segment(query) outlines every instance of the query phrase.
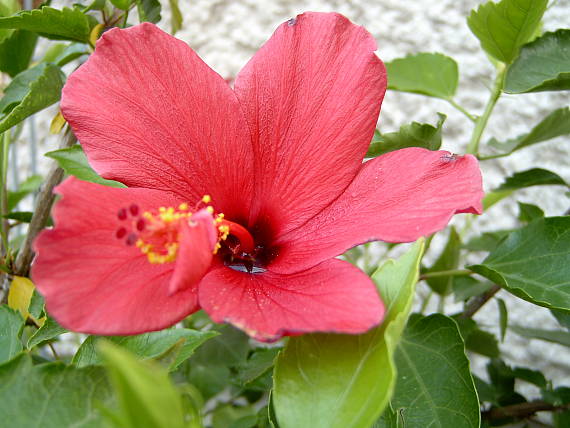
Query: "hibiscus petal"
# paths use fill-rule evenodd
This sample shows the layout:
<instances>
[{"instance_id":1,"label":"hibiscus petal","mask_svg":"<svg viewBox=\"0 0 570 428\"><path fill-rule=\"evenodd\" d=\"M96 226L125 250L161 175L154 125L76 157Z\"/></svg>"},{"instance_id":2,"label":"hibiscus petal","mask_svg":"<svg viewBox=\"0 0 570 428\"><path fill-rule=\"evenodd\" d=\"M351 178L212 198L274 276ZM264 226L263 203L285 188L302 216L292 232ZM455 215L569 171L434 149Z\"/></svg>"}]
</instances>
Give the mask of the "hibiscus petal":
<instances>
[{"instance_id":1,"label":"hibiscus petal","mask_svg":"<svg viewBox=\"0 0 570 428\"><path fill-rule=\"evenodd\" d=\"M206 210L202 210L191 217L191 222L181 222L180 241L180 245L177 256L176 265L169 287L169 293L172 294L189 288L196 287L198 283L207 272L212 264L213 252L217 239L217 234L214 227L214 219Z\"/></svg>"},{"instance_id":2,"label":"hibiscus petal","mask_svg":"<svg viewBox=\"0 0 570 428\"><path fill-rule=\"evenodd\" d=\"M271 269L280 272L293 272L306 269L322 261L340 254L351 247L365 242L379 240L390 242L410 242L444 228L455 213L467 212L480 214L482 210L481 200L483 196L481 173L476 159L472 155L456 156L444 151L431 151L420 148L410 148L388 153L364 164L359 174L342 195L332 204L312 219L304 226L283 237L277 245L278 256L271 265Z\"/></svg>"},{"instance_id":3,"label":"hibiscus petal","mask_svg":"<svg viewBox=\"0 0 570 428\"><path fill-rule=\"evenodd\" d=\"M235 90L250 123L255 153L255 193L250 226L265 229L271 227L269 240L300 225L320 211L340 194L356 175L373 135L386 86L386 72L383 64L374 54L376 43L370 34L341 15L334 13L305 13L281 25L267 43L263 46L238 75L235 82Z\"/></svg>"},{"instance_id":4,"label":"hibiscus petal","mask_svg":"<svg viewBox=\"0 0 570 428\"><path fill-rule=\"evenodd\" d=\"M136 216L146 209L161 206L178 206L171 194L145 189L123 189L107 187L70 178L56 189L64 197L54 207L55 228L43 231L34 244L37 255L32 268L32 277L41 294L45 297L48 312L62 325L71 330L94 334L116 335L135 334L164 328L173 324L198 309L196 288L188 288L169 297L168 288L175 263L150 264L146 256L134 245L126 245L130 233L128 224L136 224Z\"/></svg>"},{"instance_id":5,"label":"hibiscus petal","mask_svg":"<svg viewBox=\"0 0 570 428\"><path fill-rule=\"evenodd\" d=\"M231 217L246 220L252 188L252 147L248 127L234 93L224 80L204 63L190 47L148 22L128 29L113 29L105 33L98 42L95 50L86 63L70 76L64 88L61 105L62 111L84 148L91 164L103 177L124 183L131 187L144 187L174 192L192 204L206 194L211 195L216 209Z\"/></svg>"},{"instance_id":6,"label":"hibiscus petal","mask_svg":"<svg viewBox=\"0 0 570 428\"><path fill-rule=\"evenodd\" d=\"M228 322L245 331L254 338L264 341L274 341L285 335L313 332L361 333L380 323L384 314L384 307L372 282L364 273L344 261L331 259L307 271L294 274L283 275L269 271L257 275L238 271L225 267L218 268L206 275L200 284L199 295L200 304L215 322Z\"/></svg>"}]
</instances>

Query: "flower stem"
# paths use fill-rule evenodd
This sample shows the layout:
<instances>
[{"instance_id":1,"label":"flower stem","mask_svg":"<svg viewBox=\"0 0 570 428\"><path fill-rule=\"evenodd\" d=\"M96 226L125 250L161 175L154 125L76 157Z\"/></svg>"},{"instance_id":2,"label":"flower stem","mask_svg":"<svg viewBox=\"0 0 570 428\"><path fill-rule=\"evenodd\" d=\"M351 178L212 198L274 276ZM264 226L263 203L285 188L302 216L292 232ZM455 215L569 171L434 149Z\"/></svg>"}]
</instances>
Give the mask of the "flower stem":
<instances>
[{"instance_id":1,"label":"flower stem","mask_svg":"<svg viewBox=\"0 0 570 428\"><path fill-rule=\"evenodd\" d=\"M10 130L3 132L1 139L1 162L0 169L1 167L0 200L0 232L3 248L3 254L5 254L9 251L8 244L8 222L3 216L7 214L7 182L8 162L10 139Z\"/></svg>"},{"instance_id":2,"label":"flower stem","mask_svg":"<svg viewBox=\"0 0 570 428\"><path fill-rule=\"evenodd\" d=\"M492 90L484 111L482 115L475 120L475 127L471 139L467 148L467 153L478 155L481 138L486 127L491 114L502 92L502 90L506 73L506 64L500 63L498 67L497 76L496 76Z\"/></svg>"},{"instance_id":3,"label":"flower stem","mask_svg":"<svg viewBox=\"0 0 570 428\"><path fill-rule=\"evenodd\" d=\"M456 103L453 99L449 98L451 99L446 99L447 102L457 110L463 114L470 120L473 122L477 122L477 117L468 112L467 110L460 105Z\"/></svg>"},{"instance_id":4,"label":"flower stem","mask_svg":"<svg viewBox=\"0 0 570 428\"><path fill-rule=\"evenodd\" d=\"M420 276L420 280L438 277L457 276L465 276L469 275L473 273L471 270L465 269L456 269L452 270L441 271L431 272L427 272L421 275Z\"/></svg>"}]
</instances>

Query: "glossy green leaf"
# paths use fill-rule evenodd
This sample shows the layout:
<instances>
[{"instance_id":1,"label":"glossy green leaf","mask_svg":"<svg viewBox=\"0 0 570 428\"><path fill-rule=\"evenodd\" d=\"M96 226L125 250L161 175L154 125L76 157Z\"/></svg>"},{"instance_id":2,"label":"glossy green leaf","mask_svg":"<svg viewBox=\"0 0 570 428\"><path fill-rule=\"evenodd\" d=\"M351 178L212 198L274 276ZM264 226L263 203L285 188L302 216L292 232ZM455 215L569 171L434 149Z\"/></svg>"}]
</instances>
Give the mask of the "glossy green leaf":
<instances>
[{"instance_id":1,"label":"glossy green leaf","mask_svg":"<svg viewBox=\"0 0 570 428\"><path fill-rule=\"evenodd\" d=\"M394 386L396 375L393 359L393 354L409 313L419 272L419 264L423 251L424 243L421 239L404 255L396 261L388 260L373 276L387 309L387 314L381 326L361 335L311 334L290 338L285 349L278 356L274 372L274 405L278 423L281 428L308 426L312 428L332 428L369 427L376 421L389 400Z\"/></svg>"},{"instance_id":2,"label":"glossy green leaf","mask_svg":"<svg viewBox=\"0 0 570 428\"><path fill-rule=\"evenodd\" d=\"M570 311L570 251L570 217L554 217L535 220L524 228L514 231L480 264L468 267L473 271L484 276L520 298L545 307Z\"/></svg>"},{"instance_id":3,"label":"glossy green leaf","mask_svg":"<svg viewBox=\"0 0 570 428\"><path fill-rule=\"evenodd\" d=\"M7 199L7 207L9 211L13 210L21 200L23 200L25 197L39 189L39 188L43 182L43 177L40 175L34 175L29 177L19 185L18 190L14 191L9 191Z\"/></svg>"},{"instance_id":4,"label":"glossy green leaf","mask_svg":"<svg viewBox=\"0 0 570 428\"><path fill-rule=\"evenodd\" d=\"M539 168L535 168L518 172L506 178L504 183L499 186L496 190L498 192L511 191L534 186L551 185L562 185L567 186L567 183L559 175L547 170Z\"/></svg>"},{"instance_id":5,"label":"glossy green leaf","mask_svg":"<svg viewBox=\"0 0 570 428\"><path fill-rule=\"evenodd\" d=\"M431 268L426 271L426 273L444 271L456 269L458 268L460 255L461 243L460 237L454 227L451 227L447 243L441 254ZM433 291L440 295L444 296L450 294L453 289L454 276L449 276L445 277L436 277L427 279L426 282Z\"/></svg>"},{"instance_id":6,"label":"glossy green leaf","mask_svg":"<svg viewBox=\"0 0 570 428\"><path fill-rule=\"evenodd\" d=\"M149 22L156 23L161 20L161 3L157 0L136 0L139 17L140 22Z\"/></svg>"},{"instance_id":7,"label":"glossy green leaf","mask_svg":"<svg viewBox=\"0 0 570 428\"><path fill-rule=\"evenodd\" d=\"M0 363L2 363L9 360L19 353L23 348L20 338L20 333L25 321L20 314L6 305L2 304L0 307Z\"/></svg>"},{"instance_id":8,"label":"glossy green leaf","mask_svg":"<svg viewBox=\"0 0 570 428\"><path fill-rule=\"evenodd\" d=\"M528 146L547 141L557 137L570 134L570 107L564 107L553 111L532 129L530 133L521 135L515 138L502 143L492 139L488 144L501 152L510 153Z\"/></svg>"},{"instance_id":9,"label":"glossy green leaf","mask_svg":"<svg viewBox=\"0 0 570 428\"><path fill-rule=\"evenodd\" d=\"M402 58L396 59L385 64L388 76L388 89L396 90L415 93L446 99L451 99L454 95L456 91L458 83L459 75L457 63L451 58L442 54L436 53L420 53Z\"/></svg>"},{"instance_id":10,"label":"glossy green leaf","mask_svg":"<svg viewBox=\"0 0 570 428\"><path fill-rule=\"evenodd\" d=\"M429 124L414 122L401 126L399 132L394 132L382 134L376 132L366 155L366 157L375 157L385 153L409 147L422 147L431 150L437 150L441 147L442 137L442 127L446 116L438 112L439 120L435 126Z\"/></svg>"},{"instance_id":11,"label":"glossy green leaf","mask_svg":"<svg viewBox=\"0 0 570 428\"><path fill-rule=\"evenodd\" d=\"M494 58L505 63L511 63L517 56L521 46L531 40L540 27L542 18L547 6L548 0L503 0L497 3L490 1L479 6L477 10L472 10L467 22L471 31L479 40L483 49Z\"/></svg>"},{"instance_id":12,"label":"glossy green leaf","mask_svg":"<svg viewBox=\"0 0 570 428\"><path fill-rule=\"evenodd\" d=\"M536 339L559 344L565 346L570 347L570 332L563 330L552 330L533 328L523 326L519 325L511 325L509 329L521 336L531 339Z\"/></svg>"},{"instance_id":13,"label":"glossy green leaf","mask_svg":"<svg viewBox=\"0 0 570 428\"><path fill-rule=\"evenodd\" d=\"M30 349L36 346L41 345L53 339L62 334L67 332L67 330L59 325L53 318L47 317L44 323L29 339L27 344L27 348Z\"/></svg>"},{"instance_id":14,"label":"glossy green leaf","mask_svg":"<svg viewBox=\"0 0 570 428\"><path fill-rule=\"evenodd\" d=\"M535 220L539 218L543 218L545 215L544 211L539 207L533 204L529 204L518 202L519 212L518 220L524 223L528 223Z\"/></svg>"},{"instance_id":15,"label":"glossy green leaf","mask_svg":"<svg viewBox=\"0 0 570 428\"><path fill-rule=\"evenodd\" d=\"M56 65L42 63L17 75L4 91L4 96L0 101L0 133L5 131L16 125L31 115L45 108L58 101L60 98L65 76Z\"/></svg>"},{"instance_id":16,"label":"glossy green leaf","mask_svg":"<svg viewBox=\"0 0 570 428\"><path fill-rule=\"evenodd\" d=\"M518 93L559 90L570 90L570 29L560 29L555 32L546 33L530 43L522 47L519 56L509 68L505 80L504 90L509 93Z\"/></svg>"},{"instance_id":17,"label":"glossy green leaf","mask_svg":"<svg viewBox=\"0 0 570 428\"><path fill-rule=\"evenodd\" d=\"M60 39L71 40L85 43L89 42L89 37L91 30L94 25L94 19L85 14L77 8L69 8L65 7L61 10L46 6L42 8L22 11L15 15L8 17L0 18L0 29L21 29L31 31L52 39Z\"/></svg>"},{"instance_id":18,"label":"glossy green leaf","mask_svg":"<svg viewBox=\"0 0 570 428\"><path fill-rule=\"evenodd\" d=\"M435 314L428 317L413 315L410 319L395 355L398 369L398 378L395 392L391 402L393 409L401 409L405 427L429 427L478 428L480 419L479 402L469 367L469 362L465 354L463 342L455 321L440 314Z\"/></svg>"},{"instance_id":19,"label":"glossy green leaf","mask_svg":"<svg viewBox=\"0 0 570 428\"><path fill-rule=\"evenodd\" d=\"M116 420L120 420L123 427L181 428L191 426L200 426L196 424L190 425L185 423L185 413L183 408L181 396L169 379L167 371L156 363L138 361L135 356L123 349L106 341L101 341L97 347L103 358L118 400L119 413L115 413Z\"/></svg>"},{"instance_id":20,"label":"glossy green leaf","mask_svg":"<svg viewBox=\"0 0 570 428\"><path fill-rule=\"evenodd\" d=\"M59 363L32 365L31 357L27 354L20 354L18 357L0 367L0 412L5 428L37 427L48 428L76 427L81 428L98 428L102 426L103 421L95 403L111 403L112 397L103 368L91 368L79 369Z\"/></svg>"},{"instance_id":21,"label":"glossy green leaf","mask_svg":"<svg viewBox=\"0 0 570 428\"><path fill-rule=\"evenodd\" d=\"M139 358L144 359L155 358L166 352L178 342L182 339L184 342L174 361L169 366L170 369L174 369L184 361L190 357L196 348L209 339L217 335L215 332L202 332L188 329L176 328L130 336L114 336L110 337L90 336L84 341L77 351L72 361L76 366L81 367L92 365L101 364L101 360L96 348L98 343L102 338L109 342L129 351Z\"/></svg>"},{"instance_id":22,"label":"glossy green leaf","mask_svg":"<svg viewBox=\"0 0 570 428\"><path fill-rule=\"evenodd\" d=\"M508 312L506 304L503 299L496 299L498 307L499 315L499 321L500 333L501 341L503 342L505 337L508 326Z\"/></svg>"},{"instance_id":23,"label":"glossy green leaf","mask_svg":"<svg viewBox=\"0 0 570 428\"><path fill-rule=\"evenodd\" d=\"M0 42L0 71L4 72L13 77L28 68L35 49L38 37L35 33L24 30L15 30L6 38Z\"/></svg>"},{"instance_id":24,"label":"glossy green leaf","mask_svg":"<svg viewBox=\"0 0 570 428\"><path fill-rule=\"evenodd\" d=\"M175 34L181 27L183 22L183 17L178 4L178 0L169 0L169 3L171 11L171 34Z\"/></svg>"},{"instance_id":25,"label":"glossy green leaf","mask_svg":"<svg viewBox=\"0 0 570 428\"><path fill-rule=\"evenodd\" d=\"M90 166L81 146L75 144L74 146L49 152L44 155L56 160L61 168L68 174L76 177L82 180L114 187L126 187L124 184L111 180L107 180L99 176Z\"/></svg>"}]
</instances>

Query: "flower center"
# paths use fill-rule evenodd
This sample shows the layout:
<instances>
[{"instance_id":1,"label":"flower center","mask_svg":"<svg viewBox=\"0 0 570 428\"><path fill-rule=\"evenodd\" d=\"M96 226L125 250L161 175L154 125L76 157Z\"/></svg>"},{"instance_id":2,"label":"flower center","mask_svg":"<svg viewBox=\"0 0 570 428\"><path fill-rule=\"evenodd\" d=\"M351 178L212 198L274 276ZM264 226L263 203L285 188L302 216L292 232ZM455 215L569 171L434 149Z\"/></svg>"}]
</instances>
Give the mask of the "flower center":
<instances>
[{"instance_id":1,"label":"flower center","mask_svg":"<svg viewBox=\"0 0 570 428\"><path fill-rule=\"evenodd\" d=\"M154 210L143 211L135 203L118 211L117 216L121 223L115 234L116 238L124 241L127 246L136 246L145 255L151 264L161 264L175 262L179 252L181 233L181 223L186 222L190 225L199 218L203 220L205 216L201 213L207 212L206 217L213 220L212 236L213 250L214 255L220 250L228 248L226 241L230 242L231 247L236 256L240 257L254 253L255 249L254 239L245 227L225 219L223 213L215 214L212 206L208 205L211 201L210 195L206 195L192 208L185 202L176 207L160 207Z\"/></svg>"}]
</instances>

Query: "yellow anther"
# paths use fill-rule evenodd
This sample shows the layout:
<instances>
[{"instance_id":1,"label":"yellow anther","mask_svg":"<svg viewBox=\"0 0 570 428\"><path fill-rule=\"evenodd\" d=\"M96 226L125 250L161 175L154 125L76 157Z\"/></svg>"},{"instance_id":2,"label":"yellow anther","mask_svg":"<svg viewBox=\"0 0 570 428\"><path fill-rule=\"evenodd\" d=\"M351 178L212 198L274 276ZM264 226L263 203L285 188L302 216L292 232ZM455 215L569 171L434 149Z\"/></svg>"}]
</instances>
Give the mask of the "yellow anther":
<instances>
[{"instance_id":1,"label":"yellow anther","mask_svg":"<svg viewBox=\"0 0 570 428\"><path fill-rule=\"evenodd\" d=\"M211 214L215 213L214 212L214 210L212 206L207 206L206 209L207 212Z\"/></svg>"},{"instance_id":2,"label":"yellow anther","mask_svg":"<svg viewBox=\"0 0 570 428\"><path fill-rule=\"evenodd\" d=\"M208 204L206 203L210 203L212 199L210 195L204 195L202 198L202 202Z\"/></svg>"},{"instance_id":3,"label":"yellow anther","mask_svg":"<svg viewBox=\"0 0 570 428\"><path fill-rule=\"evenodd\" d=\"M178 208L179 210L184 211L188 210L189 208L189 207L187 203L181 203Z\"/></svg>"}]
</instances>

